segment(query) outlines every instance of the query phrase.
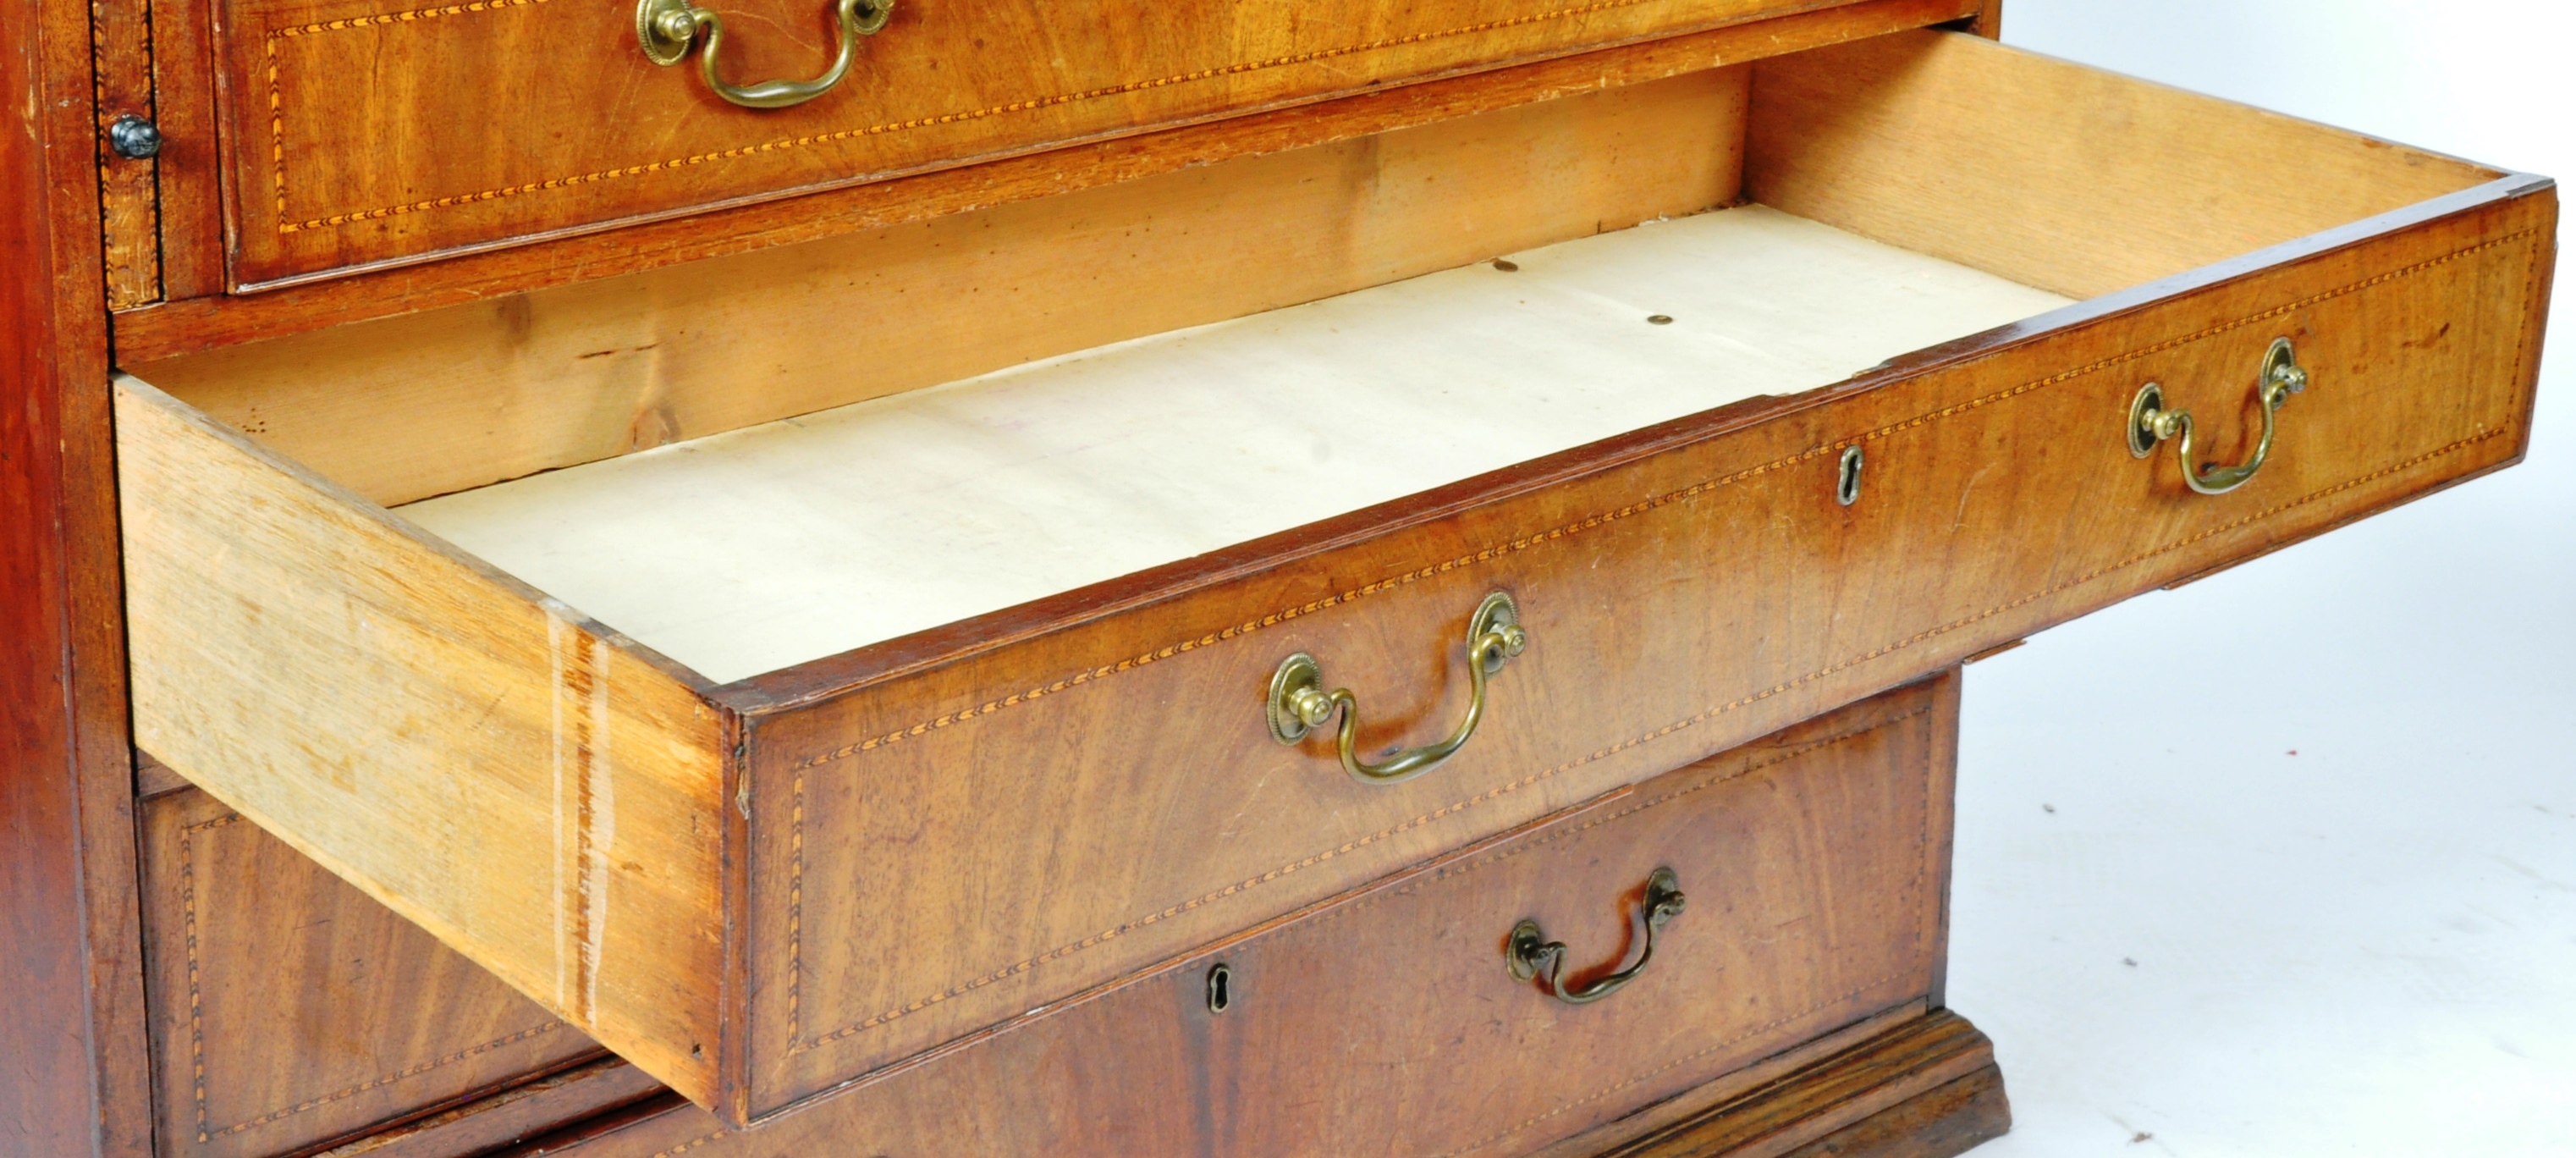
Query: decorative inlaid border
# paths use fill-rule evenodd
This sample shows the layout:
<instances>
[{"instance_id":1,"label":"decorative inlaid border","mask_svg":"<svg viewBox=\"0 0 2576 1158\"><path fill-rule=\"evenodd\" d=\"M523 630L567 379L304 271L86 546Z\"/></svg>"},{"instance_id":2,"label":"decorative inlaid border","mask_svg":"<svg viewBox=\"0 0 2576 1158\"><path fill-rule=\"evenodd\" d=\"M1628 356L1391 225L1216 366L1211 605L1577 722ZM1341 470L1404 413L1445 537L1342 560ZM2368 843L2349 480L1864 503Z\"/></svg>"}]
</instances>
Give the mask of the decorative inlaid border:
<instances>
[{"instance_id":1,"label":"decorative inlaid border","mask_svg":"<svg viewBox=\"0 0 2576 1158\"><path fill-rule=\"evenodd\" d=\"M162 278L157 247L161 225L160 202L158 194L159 162L157 158L129 159L116 155L108 132L117 115L131 110L111 105L106 88L112 65L106 37L107 18L104 0L89 0L93 106L98 130L95 156L101 175L98 185L101 249L108 259L104 272L107 307L115 311L149 304L162 298ZM140 235L139 244L154 246L149 283L138 287L120 274L116 256L120 253L116 208L121 182L108 175L114 167L131 163L150 167L145 188L153 192L131 197L132 208L142 220L133 232ZM136 0L138 8L134 30L142 75L147 78L158 76L153 31L153 0ZM157 94L146 92L141 114L148 119L157 116Z\"/></svg>"},{"instance_id":2,"label":"decorative inlaid border","mask_svg":"<svg viewBox=\"0 0 2576 1158\"><path fill-rule=\"evenodd\" d=\"M204 1143L269 1124L454 1063L566 1028L566 1023L557 1019L338 1090L218 1128L211 1126L203 1027L198 926L198 900L194 872L194 840L199 833L236 824L244 818L236 812L181 827L179 846L185 964L190 1031L191 1080L197 1143Z\"/></svg>"},{"instance_id":3,"label":"decorative inlaid border","mask_svg":"<svg viewBox=\"0 0 2576 1158\"><path fill-rule=\"evenodd\" d=\"M277 47L280 40L326 32L541 4L548 0L479 0L469 3L280 28L262 38L271 116L271 175L277 214L277 232L281 235L504 199L528 194L658 174L767 154L780 154L851 140L1103 100L1166 87L1326 61L1354 55L1580 17L1661 2L1657 0L1601 0L1431 32L1414 33L1343 46L1222 65L1073 92L1034 96L977 108L796 137L428 199L297 220L286 205L285 136Z\"/></svg>"},{"instance_id":4,"label":"decorative inlaid border","mask_svg":"<svg viewBox=\"0 0 2576 1158\"><path fill-rule=\"evenodd\" d=\"M1453 570L1474 566L1666 507L1728 485L1919 428L2041 389L2225 334L2533 237L2538 229L2524 229L2220 324L1938 409L1836 441L1452 559L1407 571L1343 592L991 701L799 760L792 767L787 958L787 1021L790 1053L802 1052L878 1027L947 1000L1067 958L1135 931L1268 883L1431 821L1472 808L1613 754L1633 748L1869 662L1873 662L2202 542L2422 465L2509 433L2494 428L2094 569L2031 593L1840 660L1539 773L1485 791L1366 837L1292 861L1261 874L1137 917L809 1038L803 1028L801 1003L804 872L805 773L810 769L1089 683Z\"/></svg>"}]
</instances>

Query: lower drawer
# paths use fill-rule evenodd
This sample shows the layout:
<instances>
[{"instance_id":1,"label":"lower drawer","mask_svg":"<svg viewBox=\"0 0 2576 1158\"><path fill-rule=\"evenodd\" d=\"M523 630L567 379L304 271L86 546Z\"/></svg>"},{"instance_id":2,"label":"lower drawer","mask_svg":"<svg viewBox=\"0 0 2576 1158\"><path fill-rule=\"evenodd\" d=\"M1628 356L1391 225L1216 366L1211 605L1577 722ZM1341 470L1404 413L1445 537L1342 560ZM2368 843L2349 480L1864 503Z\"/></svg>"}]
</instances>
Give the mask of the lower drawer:
<instances>
[{"instance_id":1,"label":"lower drawer","mask_svg":"<svg viewBox=\"0 0 2576 1158\"><path fill-rule=\"evenodd\" d=\"M400 1131L418 1139L400 1154L449 1158L659 1091L658 1083L610 1058L587 1036L202 792L183 788L143 802L144 917L152 970L150 992L159 1153L174 1158L252 1158L296 1154L350 1135L373 1135L472 1098L477 1112L448 1115Z\"/></svg>"},{"instance_id":2,"label":"lower drawer","mask_svg":"<svg viewBox=\"0 0 2576 1158\"><path fill-rule=\"evenodd\" d=\"M1937 1004L1944 935L1957 679L1950 674L1876 697L1428 864L741 1132L723 1131L706 1111L687 1106L548 1153L718 1156L795 1153L1042 1155L1470 1155L1526 1153L1610 1122L1818 1037L1912 1003ZM1523 921L1564 945L1562 987L1577 996L1626 967L1631 980L1582 1005L1552 995L1546 962L1527 980L1509 968L1509 947ZM1658 870L1668 870L1685 903L1653 932L1641 917Z\"/></svg>"}]
</instances>

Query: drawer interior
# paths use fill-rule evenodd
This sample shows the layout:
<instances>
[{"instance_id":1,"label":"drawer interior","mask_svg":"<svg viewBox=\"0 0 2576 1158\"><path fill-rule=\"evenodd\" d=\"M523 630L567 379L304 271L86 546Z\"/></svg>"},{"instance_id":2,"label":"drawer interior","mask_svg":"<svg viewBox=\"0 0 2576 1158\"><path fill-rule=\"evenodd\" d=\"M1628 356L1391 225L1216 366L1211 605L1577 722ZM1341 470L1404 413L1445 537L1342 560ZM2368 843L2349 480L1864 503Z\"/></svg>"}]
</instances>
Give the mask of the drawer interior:
<instances>
[{"instance_id":1,"label":"drawer interior","mask_svg":"<svg viewBox=\"0 0 2576 1158\"><path fill-rule=\"evenodd\" d=\"M1151 568L1726 403L1823 387L1897 356L2492 179L2493 171L1940 33L1893 37L886 231L135 367L144 378L721 684Z\"/></svg>"},{"instance_id":2,"label":"drawer interior","mask_svg":"<svg viewBox=\"0 0 2576 1158\"><path fill-rule=\"evenodd\" d=\"M1754 205L1633 227L1238 320L1144 338L952 383L409 504L402 515L716 681L738 680L1152 568L1748 397L1821 387L1905 352L2049 310L2066 299Z\"/></svg>"}]
</instances>

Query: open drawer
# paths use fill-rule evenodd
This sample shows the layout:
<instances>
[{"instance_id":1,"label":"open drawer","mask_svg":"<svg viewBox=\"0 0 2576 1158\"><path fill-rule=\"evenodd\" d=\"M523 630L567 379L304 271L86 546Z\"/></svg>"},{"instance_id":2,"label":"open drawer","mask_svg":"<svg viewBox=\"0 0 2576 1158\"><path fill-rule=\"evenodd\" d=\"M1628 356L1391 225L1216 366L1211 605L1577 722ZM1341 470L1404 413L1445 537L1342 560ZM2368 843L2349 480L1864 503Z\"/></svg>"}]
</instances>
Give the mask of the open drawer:
<instances>
[{"instance_id":1,"label":"open drawer","mask_svg":"<svg viewBox=\"0 0 2576 1158\"><path fill-rule=\"evenodd\" d=\"M2526 435L2557 215L2552 185L1940 33L1913 33L889 230L132 367L116 390L137 740L175 769L693 1099L740 1123L1072 998L1317 901L2146 589L2220 567L2516 459Z\"/></svg>"}]
</instances>

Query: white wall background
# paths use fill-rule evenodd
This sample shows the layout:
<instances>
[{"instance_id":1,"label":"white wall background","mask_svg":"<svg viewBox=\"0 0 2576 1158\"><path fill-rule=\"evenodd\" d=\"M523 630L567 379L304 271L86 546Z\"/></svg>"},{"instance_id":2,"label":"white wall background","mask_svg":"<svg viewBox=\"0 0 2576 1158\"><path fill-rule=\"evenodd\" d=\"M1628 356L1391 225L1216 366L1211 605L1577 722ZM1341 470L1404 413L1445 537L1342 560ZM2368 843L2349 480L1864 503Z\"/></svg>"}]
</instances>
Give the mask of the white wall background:
<instances>
[{"instance_id":1,"label":"white wall background","mask_svg":"<svg viewBox=\"0 0 2576 1158\"><path fill-rule=\"evenodd\" d=\"M2135 600L1969 669L1949 1002L1995 1037L2019 1124L1978 1156L2215 1155L2576 1156L2576 352L2575 280L2562 260L2555 354L2544 372L2537 430L2525 464L2186 588ZM2576 3L2499 0L2006 0L2007 43L2503 166L2576 180ZM2281 452L2297 454L2294 415Z\"/></svg>"}]
</instances>

